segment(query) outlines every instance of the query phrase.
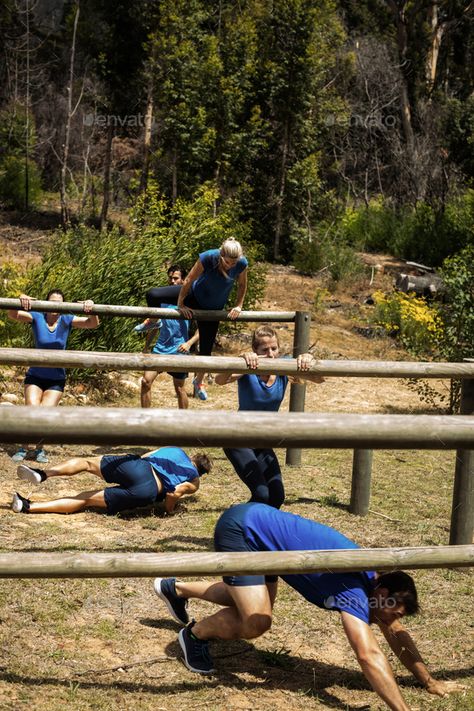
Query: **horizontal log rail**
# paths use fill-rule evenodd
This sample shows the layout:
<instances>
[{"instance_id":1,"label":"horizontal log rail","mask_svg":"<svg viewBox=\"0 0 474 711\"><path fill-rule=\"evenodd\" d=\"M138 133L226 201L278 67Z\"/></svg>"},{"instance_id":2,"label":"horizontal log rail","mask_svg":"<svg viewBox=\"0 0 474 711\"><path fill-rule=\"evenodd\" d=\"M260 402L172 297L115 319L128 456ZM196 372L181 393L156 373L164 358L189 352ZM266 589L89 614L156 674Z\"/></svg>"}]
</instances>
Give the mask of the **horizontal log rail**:
<instances>
[{"instance_id":1,"label":"horizontal log rail","mask_svg":"<svg viewBox=\"0 0 474 711\"><path fill-rule=\"evenodd\" d=\"M114 316L134 318L142 318L181 319L184 317L173 309L166 309L138 306L132 306L101 304L95 304L89 313L101 316ZM285 312L281 311L242 311L236 320L248 322L294 322L296 318L296 311ZM84 315L83 303L74 302L57 302L34 300L31 305L31 310L41 312L71 313L80 315ZM204 310L192 309L196 320L205 321L223 321L230 320L228 316L229 310ZM19 299L3 298L0 302L0 309L21 310L21 303Z\"/></svg>"},{"instance_id":2,"label":"horizontal log rail","mask_svg":"<svg viewBox=\"0 0 474 711\"><path fill-rule=\"evenodd\" d=\"M0 365L9 365L78 368L88 368L108 370L154 370L175 372L201 370L208 372L248 373L249 369L241 357L202 356L182 355L159 355L148 353L130 353L35 349L29 348L0 348ZM391 378L474 378L474 363L379 361L346 361L318 360L309 372L327 377L368 377ZM298 374L296 360L291 358L279 358L277 359L263 359L254 372L293 375Z\"/></svg>"},{"instance_id":3,"label":"horizontal log rail","mask_svg":"<svg viewBox=\"0 0 474 711\"><path fill-rule=\"evenodd\" d=\"M417 569L469 567L474 565L474 545L407 548L390 548L364 549L238 553L218 553L206 552L184 553L76 553L18 552L0 553L0 578L90 578L194 576L209 576L263 574L290 574L323 572L390 571L397 569Z\"/></svg>"},{"instance_id":4,"label":"horizontal log rail","mask_svg":"<svg viewBox=\"0 0 474 711\"><path fill-rule=\"evenodd\" d=\"M41 407L12 406L0 408L0 442L31 441L49 443L128 445L172 445L200 447L217 446L250 447L304 447L308 448L437 449L474 448L474 416L391 415L322 413L289 413L284 416L278 413L264 412L234 412L214 410L205 411L166 409L71 407L48 408Z\"/></svg>"}]
</instances>

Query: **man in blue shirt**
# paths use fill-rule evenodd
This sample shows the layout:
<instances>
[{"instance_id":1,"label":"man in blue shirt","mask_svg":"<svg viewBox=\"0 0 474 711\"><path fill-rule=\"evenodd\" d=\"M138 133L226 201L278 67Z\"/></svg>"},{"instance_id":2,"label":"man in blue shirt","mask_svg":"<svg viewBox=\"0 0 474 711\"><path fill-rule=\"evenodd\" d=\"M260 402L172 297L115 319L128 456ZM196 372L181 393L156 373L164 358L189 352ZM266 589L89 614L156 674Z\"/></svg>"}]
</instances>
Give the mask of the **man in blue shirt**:
<instances>
[{"instance_id":1,"label":"man in blue shirt","mask_svg":"<svg viewBox=\"0 0 474 711\"><path fill-rule=\"evenodd\" d=\"M431 676L410 636L399 622L402 617L418 612L417 592L412 577L401 571L379 575L372 571L354 573L324 573L281 575L282 579L310 602L324 610L338 612L345 632L366 677L373 688L392 710L409 711L402 697L387 659L380 648L370 625L377 622L393 651L404 665L429 692L444 696L457 686L437 681ZM208 639L252 639L260 636L271 627L272 611L277 592L277 577L260 575L225 576L222 581L180 582L172 579L155 579L155 592L166 604L173 617L186 627L180 631L179 640L187 668L202 675L215 672L208 648ZM288 512L284 512L264 504L251 502L232 507L223 513L216 526L214 538L216 551L236 552L350 549L359 546L334 529ZM187 602L191 598L202 599L223 606L218 612L197 622L188 623Z\"/></svg>"},{"instance_id":2,"label":"man in blue shirt","mask_svg":"<svg viewBox=\"0 0 474 711\"><path fill-rule=\"evenodd\" d=\"M194 494L199 488L201 476L211 470L212 462L206 454L200 453L189 456L179 447L162 447L145 454L108 455L86 458L74 458L45 470L33 468L23 464L18 467L17 472L19 478L30 483L40 484L50 478L60 476L71 476L85 471L95 475L105 482L118 485L103 489L83 492L77 495L44 502L33 502L17 493L13 495L12 510L16 513L74 513L82 511L86 508L95 508L106 510L106 514L113 515L125 510L148 506L160 501L164 501L165 511L168 515L173 512L178 501L184 495Z\"/></svg>"},{"instance_id":3,"label":"man in blue shirt","mask_svg":"<svg viewBox=\"0 0 474 711\"><path fill-rule=\"evenodd\" d=\"M189 320L177 319L163 319L161 323L160 332L152 353L165 355L174 354L188 354L191 348L199 339L199 330L195 332L193 336L189 337ZM173 379L173 383L178 402L179 409L187 409L189 403L185 386L187 375L186 371L169 373ZM152 385L158 375L158 371L146 370L143 375L141 382L141 407L146 408L151 408L151 391ZM179 265L171 265L168 270L168 281L170 285L182 285L187 272ZM160 308L176 308L174 304L161 303Z\"/></svg>"}]
</instances>

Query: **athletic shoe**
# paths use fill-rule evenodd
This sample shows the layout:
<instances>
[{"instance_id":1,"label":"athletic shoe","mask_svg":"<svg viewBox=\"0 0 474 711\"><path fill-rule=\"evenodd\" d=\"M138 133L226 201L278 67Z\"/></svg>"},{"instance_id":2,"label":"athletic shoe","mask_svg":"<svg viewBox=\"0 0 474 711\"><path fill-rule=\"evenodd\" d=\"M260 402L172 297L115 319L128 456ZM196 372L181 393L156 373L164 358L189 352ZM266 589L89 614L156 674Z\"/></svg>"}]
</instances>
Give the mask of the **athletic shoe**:
<instances>
[{"instance_id":1,"label":"athletic shoe","mask_svg":"<svg viewBox=\"0 0 474 711\"><path fill-rule=\"evenodd\" d=\"M49 461L48 457L45 450L43 449L37 449L39 450L35 450L35 456L36 462L41 463L48 463Z\"/></svg>"},{"instance_id":2,"label":"athletic shoe","mask_svg":"<svg viewBox=\"0 0 474 711\"><path fill-rule=\"evenodd\" d=\"M211 674L215 672L207 641L200 640L193 636L191 632L194 622L189 625L180 631L178 637L179 643L183 652L185 664L190 671L201 674Z\"/></svg>"},{"instance_id":3,"label":"athletic shoe","mask_svg":"<svg viewBox=\"0 0 474 711\"><path fill-rule=\"evenodd\" d=\"M193 397L198 398L203 401L206 401L208 398L207 392L202 384L197 384L195 378L193 381Z\"/></svg>"},{"instance_id":4,"label":"athletic shoe","mask_svg":"<svg viewBox=\"0 0 474 711\"><path fill-rule=\"evenodd\" d=\"M162 324L161 320L147 318L144 322L141 323L134 327L133 331L137 333L142 333L147 332L153 330L157 330L161 328Z\"/></svg>"},{"instance_id":5,"label":"athletic shoe","mask_svg":"<svg viewBox=\"0 0 474 711\"><path fill-rule=\"evenodd\" d=\"M30 500L22 496L17 492L13 495L11 507L15 513L28 513L30 508Z\"/></svg>"},{"instance_id":6,"label":"athletic shoe","mask_svg":"<svg viewBox=\"0 0 474 711\"><path fill-rule=\"evenodd\" d=\"M187 599L181 598L176 594L175 584L176 580L175 578L156 578L154 582L154 590L158 597L165 602L170 613L174 619L183 625L187 625L189 622L189 617L186 609L188 604Z\"/></svg>"},{"instance_id":7,"label":"athletic shoe","mask_svg":"<svg viewBox=\"0 0 474 711\"><path fill-rule=\"evenodd\" d=\"M26 481L30 483L39 484L47 479L46 475L44 470L30 467L24 464L20 464L17 469L17 475L19 479Z\"/></svg>"},{"instance_id":8,"label":"athletic shoe","mask_svg":"<svg viewBox=\"0 0 474 711\"><path fill-rule=\"evenodd\" d=\"M28 453L26 449L22 447L20 447L15 454L11 457L12 461L17 462L19 462L24 461L27 456Z\"/></svg>"}]
</instances>

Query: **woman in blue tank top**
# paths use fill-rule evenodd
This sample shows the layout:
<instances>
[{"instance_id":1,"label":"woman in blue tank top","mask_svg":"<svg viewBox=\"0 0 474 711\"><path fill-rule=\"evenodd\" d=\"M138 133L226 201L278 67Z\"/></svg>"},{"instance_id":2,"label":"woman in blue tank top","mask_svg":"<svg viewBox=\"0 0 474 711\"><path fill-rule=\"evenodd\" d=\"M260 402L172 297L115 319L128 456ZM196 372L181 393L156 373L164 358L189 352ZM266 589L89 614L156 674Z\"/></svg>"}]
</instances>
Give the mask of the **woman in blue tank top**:
<instances>
[{"instance_id":1,"label":"woman in blue tank top","mask_svg":"<svg viewBox=\"0 0 474 711\"><path fill-rule=\"evenodd\" d=\"M279 462L273 449L225 448L224 452L234 467L238 475L251 491L250 501L268 504L279 509L284 501L285 494ZM285 394L289 378L285 375L265 374L232 374L220 373L214 379L217 384L223 385L238 380L239 411L278 411ZM243 355L248 368L256 368L260 358L279 358L279 344L277 335L273 328L268 325L262 325L254 331L252 339L252 352ZM308 353L297 357L297 368L302 371L303 378L319 383L323 381L323 377L303 372L311 368L315 361L312 355ZM298 382L299 378L291 378L291 382Z\"/></svg>"},{"instance_id":2,"label":"woman in blue tank top","mask_svg":"<svg viewBox=\"0 0 474 711\"><path fill-rule=\"evenodd\" d=\"M96 328L99 324L98 316L91 314L85 317L80 317L69 314L31 312L31 304L35 299L26 295L20 295L22 310L10 310L6 313L11 319L32 325L35 348L65 350L71 329L76 328ZM39 367L35 366L28 369L24 382L25 404L35 406L55 406L60 403L65 384L66 376L64 368ZM56 302L64 302L64 295L59 289L53 289L48 294L46 300ZM38 447L34 451L36 462L48 463L47 455L42 447ZM28 455L27 447L21 446L11 459L15 461L23 461ZM83 302L84 312L89 313L95 303L91 299Z\"/></svg>"}]
</instances>

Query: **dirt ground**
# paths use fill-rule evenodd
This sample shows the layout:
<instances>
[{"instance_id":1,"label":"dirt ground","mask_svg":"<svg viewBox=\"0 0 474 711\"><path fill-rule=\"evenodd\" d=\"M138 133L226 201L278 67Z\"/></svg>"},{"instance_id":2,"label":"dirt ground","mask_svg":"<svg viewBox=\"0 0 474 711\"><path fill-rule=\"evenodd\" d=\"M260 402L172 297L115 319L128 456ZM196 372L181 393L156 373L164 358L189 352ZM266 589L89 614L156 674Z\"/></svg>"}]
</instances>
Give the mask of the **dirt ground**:
<instances>
[{"instance_id":1,"label":"dirt ground","mask_svg":"<svg viewBox=\"0 0 474 711\"><path fill-rule=\"evenodd\" d=\"M145 579L75 580L5 580L0 582L0 709L30 709L35 711L131 709L156 711L176 709L367 709L384 708L369 688L345 639L337 616L314 608L281 583L272 630L254 642L211 643L217 674L205 679L191 673L181 663L177 638L178 627L153 593L152 581ZM447 544L455 457L453 452L384 451L374 453L374 480L370 515L361 519L348 513L352 456L350 451L306 450L301 467L284 467L287 509L334 526L365 547ZM198 494L180 506L177 515L165 518L159 509L114 518L91 512L70 516L46 515L30 516L14 515L8 506L15 489L28 496L46 499L96 487L97 482L88 475L50 481L36 488L17 481L10 456L15 448L6 445L0 452L0 526L2 551L211 551L213 527L224 507L247 499L247 493L219 448L211 451L216 465ZM472 686L472 576L468 571L436 570L414 573L421 597L423 614L406 622L435 676L464 683L468 688L454 697L443 699L428 696L389 655L408 703L412 709L473 709L474 701ZM367 297L377 286L389 288L391 260L378 255L371 264L385 263L385 274L374 268L366 280L345 291L325 295L322 305L315 306L315 294L322 282L298 274L292 268L271 266L263 309L301 309L313 311L311 342L317 358L401 360L408 357L390 338L365 338ZM307 387L306 410L323 412L436 413L402 380L340 378ZM116 395L102 405L138 406L139 373L110 375L108 392ZM210 383L208 402L191 401L190 408L234 410L237 404L235 385L220 387ZM48 446L52 463L73 456L93 456L110 450L103 447ZM172 407L175 401L170 377L162 373L154 383L153 407ZM4 369L1 391L21 399L21 372ZM231 354L248 349L249 331L220 340L223 352ZM64 404L94 403L94 396L82 387L70 385L64 399ZM278 328L283 350L291 351L292 327L282 323ZM191 614L197 618L211 611L209 604L192 602ZM433 384L440 393L447 391L445 382Z\"/></svg>"}]
</instances>

